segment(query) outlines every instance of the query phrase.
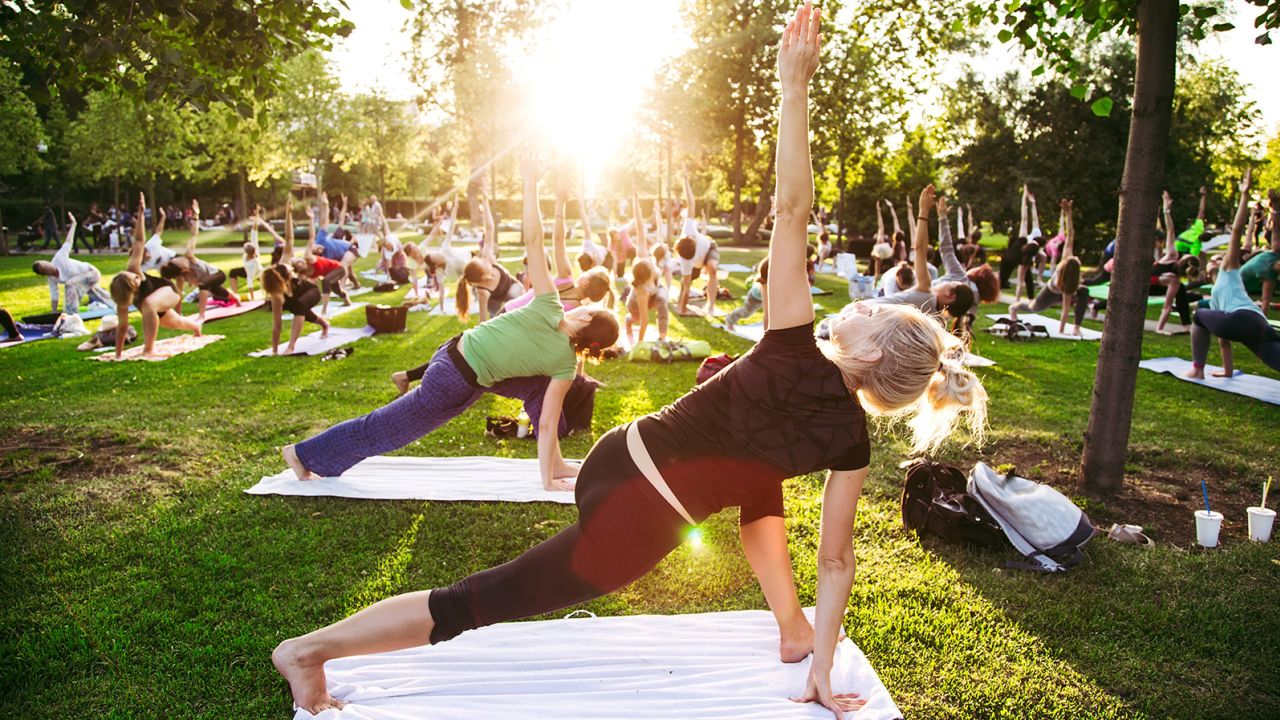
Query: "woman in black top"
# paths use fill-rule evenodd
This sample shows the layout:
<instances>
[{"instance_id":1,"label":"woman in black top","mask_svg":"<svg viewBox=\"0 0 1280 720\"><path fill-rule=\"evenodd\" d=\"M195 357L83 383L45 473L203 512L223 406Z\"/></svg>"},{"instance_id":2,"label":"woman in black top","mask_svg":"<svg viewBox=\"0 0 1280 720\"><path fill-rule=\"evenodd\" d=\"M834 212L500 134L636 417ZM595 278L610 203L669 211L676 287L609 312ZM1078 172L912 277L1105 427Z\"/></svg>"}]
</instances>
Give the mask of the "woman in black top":
<instances>
[{"instance_id":1,"label":"woman in black top","mask_svg":"<svg viewBox=\"0 0 1280 720\"><path fill-rule=\"evenodd\" d=\"M152 357L155 341L160 327L191 331L197 336L201 335L202 321L184 317L180 314L181 298L171 282L166 279L145 274L142 269L146 241L144 223L141 219L145 217L145 195L140 194L140 206L134 227L135 237L126 269L115 276L110 285L111 295L117 306L118 330L116 336L116 357L120 358L124 347L130 305L136 306L142 317L144 344L144 357Z\"/></svg>"},{"instance_id":2,"label":"woman in black top","mask_svg":"<svg viewBox=\"0 0 1280 720\"><path fill-rule=\"evenodd\" d=\"M497 261L497 241L496 226L487 198L482 198L482 213L485 219L485 233L479 254L467 263L458 284L456 295L458 314L464 322L469 320L470 294L471 285L475 287L479 305L479 320L483 322L503 312L505 303L523 292L525 288Z\"/></svg>"},{"instance_id":3,"label":"woman in black top","mask_svg":"<svg viewBox=\"0 0 1280 720\"><path fill-rule=\"evenodd\" d=\"M203 323L209 298L214 297L221 301L239 303L239 296L234 296L224 287L228 276L220 269L198 258L195 254L199 231L200 208L197 200L193 199L191 205L190 236L184 255L172 259L160 268L161 276L168 280L177 282L177 290L180 297L183 292L183 283L189 282L198 289L198 319Z\"/></svg>"},{"instance_id":4,"label":"woman in black top","mask_svg":"<svg viewBox=\"0 0 1280 720\"><path fill-rule=\"evenodd\" d=\"M322 329L321 338L327 337L331 325L323 316L316 313L314 308L322 302L322 293L314 282L295 276L290 266L293 258L294 232L292 213L292 197L286 202L285 215L286 231L284 237L276 235L277 243L283 243L280 261L263 270L262 281L264 293L270 298L273 316L272 341L272 355L277 354L282 327L282 314L287 310L293 314L290 337L286 349L285 355L292 354L306 321L319 325ZM275 234L268 224L263 223L263 227Z\"/></svg>"},{"instance_id":5,"label":"woman in black top","mask_svg":"<svg viewBox=\"0 0 1280 720\"><path fill-rule=\"evenodd\" d=\"M296 705L313 712L343 704L328 694L322 664L329 659L445 641L468 629L554 610L617 590L645 574L682 541L688 526L725 507L741 506L745 549L774 612L795 602L781 521L781 480L828 468L819 547L817 621L811 644L792 659L815 653L804 696L838 712L861 707L851 696L833 694L829 682L839 630L854 576L853 523L871 451L863 406L875 411L913 414L918 450L934 445L948 433L958 413L967 412L981 425L986 396L975 377L944 354L958 343L935 321L911 306L880 306L844 315L832 325L833 344L819 348L812 334L813 307L805 272L806 227L813 196L807 125L807 85L818 61L817 11L806 6L785 30L778 61L783 90L777 166L778 216L770 247L770 328L757 346L725 370L662 411L606 433L591 450L579 472L576 493L579 521L507 564L469 576L449 587L391 597L331 626L281 644L272 655L277 668L290 683ZM933 187L921 196L921 213L930 212Z\"/></svg>"}]
</instances>

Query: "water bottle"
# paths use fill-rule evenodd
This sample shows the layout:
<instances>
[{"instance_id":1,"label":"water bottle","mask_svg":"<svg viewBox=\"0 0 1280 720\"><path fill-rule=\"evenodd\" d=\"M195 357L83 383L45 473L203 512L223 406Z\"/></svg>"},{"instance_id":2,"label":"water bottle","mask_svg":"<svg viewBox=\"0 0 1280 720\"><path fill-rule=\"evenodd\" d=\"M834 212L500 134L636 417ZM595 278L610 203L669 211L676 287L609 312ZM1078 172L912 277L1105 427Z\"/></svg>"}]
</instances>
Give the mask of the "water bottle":
<instances>
[{"instance_id":1,"label":"water bottle","mask_svg":"<svg viewBox=\"0 0 1280 720\"><path fill-rule=\"evenodd\" d=\"M525 438L530 434L531 421L527 413L522 411L518 417L517 422L517 438Z\"/></svg>"}]
</instances>

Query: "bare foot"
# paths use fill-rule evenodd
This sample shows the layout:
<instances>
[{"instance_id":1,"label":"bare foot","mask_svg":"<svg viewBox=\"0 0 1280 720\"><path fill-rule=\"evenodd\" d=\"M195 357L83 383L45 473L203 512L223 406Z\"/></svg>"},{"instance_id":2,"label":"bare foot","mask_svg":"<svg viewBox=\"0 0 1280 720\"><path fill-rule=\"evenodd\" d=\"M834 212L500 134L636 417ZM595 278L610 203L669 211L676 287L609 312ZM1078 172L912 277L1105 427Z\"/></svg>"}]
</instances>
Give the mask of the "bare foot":
<instances>
[{"instance_id":1,"label":"bare foot","mask_svg":"<svg viewBox=\"0 0 1280 720\"><path fill-rule=\"evenodd\" d=\"M1204 376L1203 369L1193 367L1192 369L1186 372L1183 376L1189 379L1196 379L1203 380Z\"/></svg>"},{"instance_id":2,"label":"bare foot","mask_svg":"<svg viewBox=\"0 0 1280 720\"><path fill-rule=\"evenodd\" d=\"M272 661L277 670L289 684L295 706L313 714L330 709L342 709L346 704L328 694L322 662L308 662L300 648L298 639L290 639L281 643L272 653Z\"/></svg>"},{"instance_id":3,"label":"bare foot","mask_svg":"<svg viewBox=\"0 0 1280 720\"><path fill-rule=\"evenodd\" d=\"M575 490L576 484L575 478L554 478L548 483L544 483L544 490L551 491L571 492Z\"/></svg>"},{"instance_id":4,"label":"bare foot","mask_svg":"<svg viewBox=\"0 0 1280 720\"><path fill-rule=\"evenodd\" d=\"M202 327L204 320L199 318L196 322L196 327L193 332L194 336L199 337L203 336L203 331Z\"/></svg>"},{"instance_id":5,"label":"bare foot","mask_svg":"<svg viewBox=\"0 0 1280 720\"><path fill-rule=\"evenodd\" d=\"M1235 374L1232 370L1225 369L1221 369L1210 373L1214 377L1228 378L1231 377Z\"/></svg>"},{"instance_id":6,"label":"bare foot","mask_svg":"<svg viewBox=\"0 0 1280 720\"><path fill-rule=\"evenodd\" d=\"M780 636L779 652L781 661L785 663L794 663L802 661L812 653L814 648L814 631L811 625L806 622L796 630L785 633Z\"/></svg>"},{"instance_id":7,"label":"bare foot","mask_svg":"<svg viewBox=\"0 0 1280 720\"><path fill-rule=\"evenodd\" d=\"M296 449L296 445L290 444L282 448L282 456L287 464L294 472L298 480L304 481L316 479L315 477L303 464L297 454Z\"/></svg>"},{"instance_id":8,"label":"bare foot","mask_svg":"<svg viewBox=\"0 0 1280 720\"><path fill-rule=\"evenodd\" d=\"M398 395L404 395L409 389L410 381L405 371L398 371L392 374L391 379L398 391Z\"/></svg>"}]
</instances>

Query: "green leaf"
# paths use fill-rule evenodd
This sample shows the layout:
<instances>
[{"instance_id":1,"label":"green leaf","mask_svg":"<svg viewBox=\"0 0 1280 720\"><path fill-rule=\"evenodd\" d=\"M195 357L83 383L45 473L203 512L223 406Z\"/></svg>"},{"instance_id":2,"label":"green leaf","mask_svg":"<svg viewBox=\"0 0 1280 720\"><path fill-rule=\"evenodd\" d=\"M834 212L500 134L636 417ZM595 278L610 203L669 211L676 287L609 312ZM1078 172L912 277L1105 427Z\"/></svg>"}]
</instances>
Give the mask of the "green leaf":
<instances>
[{"instance_id":1,"label":"green leaf","mask_svg":"<svg viewBox=\"0 0 1280 720\"><path fill-rule=\"evenodd\" d=\"M1213 16L1217 13L1216 7L1208 6L1198 6L1193 9L1195 17L1203 20Z\"/></svg>"},{"instance_id":2,"label":"green leaf","mask_svg":"<svg viewBox=\"0 0 1280 720\"><path fill-rule=\"evenodd\" d=\"M1225 22L1213 25L1213 30L1216 32L1225 32L1234 29L1234 24L1229 22Z\"/></svg>"},{"instance_id":3,"label":"green leaf","mask_svg":"<svg viewBox=\"0 0 1280 720\"><path fill-rule=\"evenodd\" d=\"M1087 92L1086 86L1082 84L1074 84L1070 91L1071 95L1077 99L1082 100L1084 99Z\"/></svg>"},{"instance_id":4,"label":"green leaf","mask_svg":"<svg viewBox=\"0 0 1280 720\"><path fill-rule=\"evenodd\" d=\"M413 10L413 4L412 0L401 0L400 5L406 10Z\"/></svg>"},{"instance_id":5,"label":"green leaf","mask_svg":"<svg viewBox=\"0 0 1280 720\"><path fill-rule=\"evenodd\" d=\"M1046 70L1046 67L1043 63L1035 68L1032 72L1032 76L1038 76L1044 74Z\"/></svg>"},{"instance_id":6,"label":"green leaf","mask_svg":"<svg viewBox=\"0 0 1280 720\"><path fill-rule=\"evenodd\" d=\"M1006 43L1012 39L1013 35L1011 31L1007 29L1001 29L998 34L998 40L1002 43Z\"/></svg>"},{"instance_id":7,"label":"green leaf","mask_svg":"<svg viewBox=\"0 0 1280 720\"><path fill-rule=\"evenodd\" d=\"M1109 117L1113 106L1113 102L1111 98L1107 97L1102 97L1097 100L1091 105L1091 109L1096 116L1103 117Z\"/></svg>"}]
</instances>

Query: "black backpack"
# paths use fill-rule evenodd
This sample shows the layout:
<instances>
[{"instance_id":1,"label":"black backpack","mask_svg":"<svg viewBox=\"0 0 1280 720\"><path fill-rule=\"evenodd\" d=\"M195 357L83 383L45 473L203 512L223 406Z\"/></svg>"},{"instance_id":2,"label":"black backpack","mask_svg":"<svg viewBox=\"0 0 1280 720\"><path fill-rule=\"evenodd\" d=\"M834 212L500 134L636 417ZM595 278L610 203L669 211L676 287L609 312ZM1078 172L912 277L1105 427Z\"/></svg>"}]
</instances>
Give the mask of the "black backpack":
<instances>
[{"instance_id":1,"label":"black backpack","mask_svg":"<svg viewBox=\"0 0 1280 720\"><path fill-rule=\"evenodd\" d=\"M599 383L578 374L574 379L563 402L562 411L567 427L566 435L579 431L590 430L593 416L596 391Z\"/></svg>"},{"instance_id":2,"label":"black backpack","mask_svg":"<svg viewBox=\"0 0 1280 720\"><path fill-rule=\"evenodd\" d=\"M975 498L967 492L967 478L965 473L956 467L935 463L927 459L919 459L907 465L906 481L901 498L901 507L904 527L923 536L932 535L951 541L974 545L996 550L1008 550L1010 544L999 524Z\"/></svg>"}]
</instances>

